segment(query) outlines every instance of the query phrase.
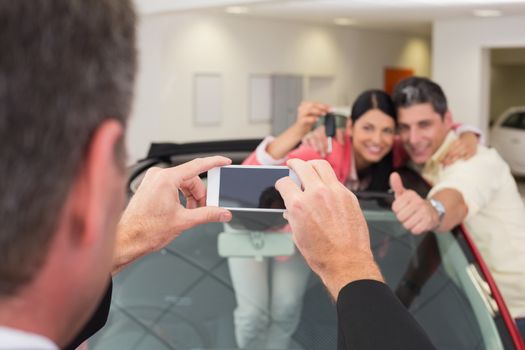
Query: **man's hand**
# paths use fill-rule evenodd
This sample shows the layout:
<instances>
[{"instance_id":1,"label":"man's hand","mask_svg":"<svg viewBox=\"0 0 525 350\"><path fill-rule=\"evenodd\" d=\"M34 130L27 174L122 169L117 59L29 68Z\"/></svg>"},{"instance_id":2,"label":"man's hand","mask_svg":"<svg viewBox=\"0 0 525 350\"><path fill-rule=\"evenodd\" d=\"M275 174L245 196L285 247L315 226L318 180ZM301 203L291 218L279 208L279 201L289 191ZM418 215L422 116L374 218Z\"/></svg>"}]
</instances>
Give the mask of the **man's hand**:
<instances>
[{"instance_id":1,"label":"man's hand","mask_svg":"<svg viewBox=\"0 0 525 350\"><path fill-rule=\"evenodd\" d=\"M419 196L415 191L406 189L403 184L399 174L394 172L390 177L390 185L395 194L395 199L392 205L392 209L398 219L407 230L414 234L419 234L436 229L440 223L439 214L431 204L425 199Z\"/></svg>"},{"instance_id":2,"label":"man's hand","mask_svg":"<svg viewBox=\"0 0 525 350\"><path fill-rule=\"evenodd\" d=\"M288 165L296 172L302 183L303 191L288 177L277 180L276 187L283 198L287 209L285 216L291 226L294 240L312 270L319 275L335 300L340 290L347 284L353 281L363 279L372 279L383 281L379 270L373 259L367 225L357 199L354 194L340 183L329 163L323 160L316 160L307 162L297 159L288 160Z\"/></svg>"},{"instance_id":3,"label":"man's hand","mask_svg":"<svg viewBox=\"0 0 525 350\"><path fill-rule=\"evenodd\" d=\"M230 164L231 160L224 157L217 156L197 159L178 166L164 169L158 168L152 168L148 170L140 186L128 205L119 223L115 252L114 265L114 273L136 259L154 251L160 250L178 236L181 232L195 226L211 222L226 222L231 220L232 215L228 210L216 207L206 207L206 188L198 175L213 168ZM186 198L186 208L179 202L179 190Z\"/></svg>"}]
</instances>

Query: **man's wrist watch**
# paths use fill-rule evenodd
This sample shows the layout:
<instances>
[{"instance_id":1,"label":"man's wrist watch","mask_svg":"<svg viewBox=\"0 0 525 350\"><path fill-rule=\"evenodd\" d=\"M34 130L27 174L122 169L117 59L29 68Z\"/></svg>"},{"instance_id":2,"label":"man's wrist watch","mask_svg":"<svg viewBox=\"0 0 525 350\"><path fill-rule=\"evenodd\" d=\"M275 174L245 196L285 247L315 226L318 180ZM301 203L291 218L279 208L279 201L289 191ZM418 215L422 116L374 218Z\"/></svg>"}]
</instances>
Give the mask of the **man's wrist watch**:
<instances>
[{"instance_id":1,"label":"man's wrist watch","mask_svg":"<svg viewBox=\"0 0 525 350\"><path fill-rule=\"evenodd\" d=\"M438 200L430 198L429 201L433 208L437 211L439 218L439 223L441 224L443 220L443 218L445 214L445 208L443 204L443 203Z\"/></svg>"}]
</instances>

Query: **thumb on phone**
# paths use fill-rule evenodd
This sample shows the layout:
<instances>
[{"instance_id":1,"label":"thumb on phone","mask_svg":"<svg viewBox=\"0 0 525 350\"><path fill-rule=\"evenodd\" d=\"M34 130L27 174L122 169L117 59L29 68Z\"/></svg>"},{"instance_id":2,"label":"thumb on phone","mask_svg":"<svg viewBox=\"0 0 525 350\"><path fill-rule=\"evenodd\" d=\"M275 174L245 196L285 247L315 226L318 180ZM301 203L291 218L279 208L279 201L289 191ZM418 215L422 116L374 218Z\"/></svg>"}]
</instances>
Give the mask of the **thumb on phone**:
<instances>
[{"instance_id":1,"label":"thumb on phone","mask_svg":"<svg viewBox=\"0 0 525 350\"><path fill-rule=\"evenodd\" d=\"M393 172L390 176L390 186L391 188L394 192L396 198L403 194L406 190L406 189L403 184L400 176L397 172Z\"/></svg>"}]
</instances>

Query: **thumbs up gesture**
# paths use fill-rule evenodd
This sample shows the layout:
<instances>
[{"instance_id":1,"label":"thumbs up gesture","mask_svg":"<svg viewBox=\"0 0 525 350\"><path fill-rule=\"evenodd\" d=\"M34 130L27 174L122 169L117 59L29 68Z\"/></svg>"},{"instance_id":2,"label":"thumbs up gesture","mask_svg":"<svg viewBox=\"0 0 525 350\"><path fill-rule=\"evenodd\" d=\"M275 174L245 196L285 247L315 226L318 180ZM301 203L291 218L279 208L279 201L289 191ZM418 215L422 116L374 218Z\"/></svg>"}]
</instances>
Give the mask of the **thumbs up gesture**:
<instances>
[{"instance_id":1,"label":"thumbs up gesture","mask_svg":"<svg viewBox=\"0 0 525 350\"><path fill-rule=\"evenodd\" d=\"M395 172L391 174L390 179L390 186L393 191L394 191L395 197L396 199L402 195L406 191L407 191L405 187L404 188L400 175Z\"/></svg>"},{"instance_id":2,"label":"thumbs up gesture","mask_svg":"<svg viewBox=\"0 0 525 350\"><path fill-rule=\"evenodd\" d=\"M438 213L427 200L418 195L415 191L406 189L403 184L400 175L395 172L390 175L390 185L395 195L395 199L392 205L392 210L395 214L397 218L404 227L413 234L420 234L424 232L436 229L440 222Z\"/></svg>"}]
</instances>

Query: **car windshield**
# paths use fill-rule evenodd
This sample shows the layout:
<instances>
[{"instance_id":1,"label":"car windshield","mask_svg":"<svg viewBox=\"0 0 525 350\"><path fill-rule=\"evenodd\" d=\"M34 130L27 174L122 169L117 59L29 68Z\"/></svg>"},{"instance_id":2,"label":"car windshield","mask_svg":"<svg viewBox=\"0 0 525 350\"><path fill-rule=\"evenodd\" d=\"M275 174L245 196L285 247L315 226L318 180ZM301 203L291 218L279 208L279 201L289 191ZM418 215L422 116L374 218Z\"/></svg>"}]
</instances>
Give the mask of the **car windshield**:
<instances>
[{"instance_id":1,"label":"car windshield","mask_svg":"<svg viewBox=\"0 0 525 350\"><path fill-rule=\"evenodd\" d=\"M297 253L288 251L292 241L289 234L275 232L267 227L281 225L276 217L240 217L236 213L232 224L227 226L217 223L209 224L186 231L167 247L159 252L149 255L121 272L114 280L111 314L106 327L90 340L90 349L235 349L245 340L244 349L277 349L269 344L285 340L289 349L336 349L336 309L318 278L311 273ZM502 349L513 348L497 307L483 278L465 243L458 234L448 233L415 236L408 233L397 221L387 205L381 200L361 200L371 235L371 246L387 283L399 296L439 349ZM267 229L260 231L241 229L246 223L254 220ZM280 263L289 270L278 272ZM261 254L282 254L275 257L261 256ZM253 254L255 257L237 257L244 254ZM260 299L261 293L269 296Z\"/></svg>"},{"instance_id":2,"label":"car windshield","mask_svg":"<svg viewBox=\"0 0 525 350\"><path fill-rule=\"evenodd\" d=\"M504 127L521 130L525 130L525 112L516 112L514 113L513 113L509 116L502 122L501 126Z\"/></svg>"}]
</instances>

